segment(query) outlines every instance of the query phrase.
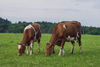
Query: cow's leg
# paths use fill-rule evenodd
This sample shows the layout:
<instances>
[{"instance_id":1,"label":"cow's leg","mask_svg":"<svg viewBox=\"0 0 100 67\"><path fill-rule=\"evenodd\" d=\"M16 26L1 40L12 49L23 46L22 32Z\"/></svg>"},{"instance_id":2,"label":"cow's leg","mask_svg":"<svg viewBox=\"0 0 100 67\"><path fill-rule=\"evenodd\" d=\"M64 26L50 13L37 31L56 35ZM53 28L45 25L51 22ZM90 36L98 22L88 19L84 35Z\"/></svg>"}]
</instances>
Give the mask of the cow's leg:
<instances>
[{"instance_id":1,"label":"cow's leg","mask_svg":"<svg viewBox=\"0 0 100 67\"><path fill-rule=\"evenodd\" d=\"M81 40L79 38L79 44L80 50L80 54L82 54L81 45Z\"/></svg>"},{"instance_id":2,"label":"cow's leg","mask_svg":"<svg viewBox=\"0 0 100 67\"><path fill-rule=\"evenodd\" d=\"M57 55L60 56L61 56L61 52L63 49L63 55L65 55L65 51L64 51L63 47L65 43L65 40L63 38L62 41L59 54Z\"/></svg>"},{"instance_id":3,"label":"cow's leg","mask_svg":"<svg viewBox=\"0 0 100 67\"><path fill-rule=\"evenodd\" d=\"M38 41L38 52L40 52L40 38Z\"/></svg>"},{"instance_id":4,"label":"cow's leg","mask_svg":"<svg viewBox=\"0 0 100 67\"><path fill-rule=\"evenodd\" d=\"M60 47L60 51L58 55L59 56L61 56L62 47Z\"/></svg>"},{"instance_id":5,"label":"cow's leg","mask_svg":"<svg viewBox=\"0 0 100 67\"><path fill-rule=\"evenodd\" d=\"M26 46L27 52L28 55L29 53L28 47L30 46Z\"/></svg>"},{"instance_id":6,"label":"cow's leg","mask_svg":"<svg viewBox=\"0 0 100 67\"><path fill-rule=\"evenodd\" d=\"M78 38L79 42L80 52L80 54L82 54L81 45L81 38Z\"/></svg>"},{"instance_id":7,"label":"cow's leg","mask_svg":"<svg viewBox=\"0 0 100 67\"><path fill-rule=\"evenodd\" d=\"M62 47L60 47L60 51L58 55L59 56L61 56L61 51L63 50L63 55L65 55L64 47L62 50Z\"/></svg>"},{"instance_id":8,"label":"cow's leg","mask_svg":"<svg viewBox=\"0 0 100 67\"><path fill-rule=\"evenodd\" d=\"M73 54L75 42L73 41L71 42L72 44L71 54Z\"/></svg>"},{"instance_id":9,"label":"cow's leg","mask_svg":"<svg viewBox=\"0 0 100 67\"><path fill-rule=\"evenodd\" d=\"M81 45L80 47L80 54L82 54Z\"/></svg>"},{"instance_id":10,"label":"cow's leg","mask_svg":"<svg viewBox=\"0 0 100 67\"><path fill-rule=\"evenodd\" d=\"M33 51L33 41L31 41L30 48L30 55L32 55Z\"/></svg>"}]
</instances>

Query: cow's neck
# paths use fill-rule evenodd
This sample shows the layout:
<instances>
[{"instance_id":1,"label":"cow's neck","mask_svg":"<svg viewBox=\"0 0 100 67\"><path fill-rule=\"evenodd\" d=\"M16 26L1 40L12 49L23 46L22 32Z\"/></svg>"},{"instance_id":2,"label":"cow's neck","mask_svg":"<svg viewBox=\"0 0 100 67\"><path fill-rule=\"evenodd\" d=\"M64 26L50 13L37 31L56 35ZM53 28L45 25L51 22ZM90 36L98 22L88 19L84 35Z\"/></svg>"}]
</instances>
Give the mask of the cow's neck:
<instances>
[{"instance_id":1,"label":"cow's neck","mask_svg":"<svg viewBox=\"0 0 100 67\"><path fill-rule=\"evenodd\" d=\"M49 44L50 43L53 45L55 45L57 38L56 40L57 37L56 36L52 34Z\"/></svg>"},{"instance_id":2,"label":"cow's neck","mask_svg":"<svg viewBox=\"0 0 100 67\"><path fill-rule=\"evenodd\" d=\"M26 46L28 40L26 36L24 35L21 43L25 45Z\"/></svg>"}]
</instances>

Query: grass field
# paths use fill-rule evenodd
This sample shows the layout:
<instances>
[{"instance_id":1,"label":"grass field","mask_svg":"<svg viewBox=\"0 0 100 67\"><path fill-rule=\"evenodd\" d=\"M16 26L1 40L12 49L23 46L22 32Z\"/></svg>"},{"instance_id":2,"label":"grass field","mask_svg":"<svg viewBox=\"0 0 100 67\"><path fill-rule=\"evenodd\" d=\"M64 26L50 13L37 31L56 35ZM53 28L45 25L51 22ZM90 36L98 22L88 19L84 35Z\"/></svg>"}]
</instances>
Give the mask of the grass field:
<instances>
[{"instance_id":1,"label":"grass field","mask_svg":"<svg viewBox=\"0 0 100 67\"><path fill-rule=\"evenodd\" d=\"M42 34L40 50L40 53L38 53L38 46L36 41L34 44L33 51L33 55L31 56L26 54L26 50L25 52L22 56L18 56L17 43L15 42L21 42L23 35L24 34L15 33L17 34L11 33L0 33L0 67L100 67L100 35L82 35L82 52L84 53L80 54L79 51L79 46L77 42L76 41L75 46L74 53L72 54L70 54L71 48L72 46L70 42L66 42L64 48L65 52L65 56L61 55L60 58L58 55L60 47L59 46L55 46L55 52L57 53L50 55L52 56L45 56L45 47L47 42L49 42L51 35L52 34Z\"/></svg>"}]
</instances>

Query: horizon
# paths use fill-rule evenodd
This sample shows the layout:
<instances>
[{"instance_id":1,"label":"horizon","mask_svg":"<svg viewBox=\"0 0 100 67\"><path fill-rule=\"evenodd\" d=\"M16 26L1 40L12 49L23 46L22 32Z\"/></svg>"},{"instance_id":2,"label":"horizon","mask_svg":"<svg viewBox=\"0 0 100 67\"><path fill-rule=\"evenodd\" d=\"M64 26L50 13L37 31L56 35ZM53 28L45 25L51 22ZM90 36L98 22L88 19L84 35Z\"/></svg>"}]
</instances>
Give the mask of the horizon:
<instances>
[{"instance_id":1,"label":"horizon","mask_svg":"<svg viewBox=\"0 0 100 67\"><path fill-rule=\"evenodd\" d=\"M34 21L36 22L28 21L21 21L13 22L10 20L6 18L2 18L1 16L1 18L6 20L6 19L12 23L13 24L20 22L27 22L28 23L33 22L31 23L40 22L45 22L50 23L48 22L53 23L58 23L60 22L56 22L44 21ZM82 25L80 26L92 27L100 28L100 27L92 26L88 26L80 24ZM62 22L62 21L61 20L61 22ZM79 22L79 21L78 20L78 22ZM81 23L81 22L80 21L80 23Z\"/></svg>"},{"instance_id":2,"label":"horizon","mask_svg":"<svg viewBox=\"0 0 100 67\"><path fill-rule=\"evenodd\" d=\"M9 20L11 23L18 23L19 21L24 22L24 21L27 22L33 22L31 23L38 22L44 22L42 21L47 22L56 23L63 22L61 21L56 22L48 21L43 21L45 20L37 21L29 21L21 20L13 22L7 18L5 18L1 17L1 18ZM100 26L87 25L82 25L81 21L80 24L81 22L81 26L94 27L100 27ZM73 21L77 21L78 20L71 20ZM78 21L78 22L79 22L80 21Z\"/></svg>"}]
</instances>

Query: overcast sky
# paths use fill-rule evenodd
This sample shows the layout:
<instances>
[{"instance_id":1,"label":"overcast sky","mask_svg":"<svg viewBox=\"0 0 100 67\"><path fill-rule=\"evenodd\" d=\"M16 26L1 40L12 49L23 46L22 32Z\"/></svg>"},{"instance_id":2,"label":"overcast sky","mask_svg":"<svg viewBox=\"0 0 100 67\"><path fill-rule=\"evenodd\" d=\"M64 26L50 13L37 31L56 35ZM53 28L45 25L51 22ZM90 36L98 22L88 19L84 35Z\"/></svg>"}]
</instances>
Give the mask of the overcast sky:
<instances>
[{"instance_id":1,"label":"overcast sky","mask_svg":"<svg viewBox=\"0 0 100 67\"><path fill-rule=\"evenodd\" d=\"M56 22L67 21L71 21L75 20L80 22L81 24L81 25L100 27L100 0L0 0L0 17L4 18L5 20L6 18L12 22L24 21L31 22L41 21Z\"/></svg>"}]
</instances>

